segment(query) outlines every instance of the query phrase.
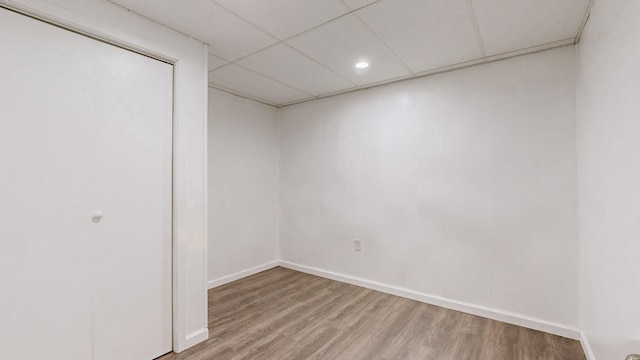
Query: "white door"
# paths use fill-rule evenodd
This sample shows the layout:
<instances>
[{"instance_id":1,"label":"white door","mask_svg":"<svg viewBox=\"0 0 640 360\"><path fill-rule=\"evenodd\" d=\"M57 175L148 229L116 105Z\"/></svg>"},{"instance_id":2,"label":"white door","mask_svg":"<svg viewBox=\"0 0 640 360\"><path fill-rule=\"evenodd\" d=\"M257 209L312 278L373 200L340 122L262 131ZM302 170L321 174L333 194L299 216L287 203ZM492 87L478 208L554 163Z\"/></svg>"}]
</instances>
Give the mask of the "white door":
<instances>
[{"instance_id":1,"label":"white door","mask_svg":"<svg viewBox=\"0 0 640 360\"><path fill-rule=\"evenodd\" d=\"M0 9L0 201L0 264L2 295L0 299L0 350L7 359L105 359L138 360L152 359L171 350L171 149L173 66L6 10ZM97 212L104 214L100 220L92 218Z\"/></svg>"},{"instance_id":2,"label":"white door","mask_svg":"<svg viewBox=\"0 0 640 360\"><path fill-rule=\"evenodd\" d=\"M93 54L102 61L104 81L101 86L104 93L120 95L101 98L97 107L96 120L95 195L94 208L105 215L96 227L98 231L94 250L94 360L140 360L154 358L171 351L172 340L171 323L171 223L172 191L171 187L172 167L172 96L173 69L171 65L111 46L102 45Z\"/></svg>"}]
</instances>

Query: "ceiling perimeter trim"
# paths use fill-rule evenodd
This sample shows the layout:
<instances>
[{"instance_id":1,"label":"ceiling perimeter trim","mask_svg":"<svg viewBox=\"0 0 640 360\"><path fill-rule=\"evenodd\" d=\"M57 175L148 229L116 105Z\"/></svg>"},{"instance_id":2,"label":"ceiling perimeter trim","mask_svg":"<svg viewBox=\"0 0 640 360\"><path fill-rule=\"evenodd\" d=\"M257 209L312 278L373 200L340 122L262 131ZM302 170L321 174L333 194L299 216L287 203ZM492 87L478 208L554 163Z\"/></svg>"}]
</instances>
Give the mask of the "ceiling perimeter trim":
<instances>
[{"instance_id":1,"label":"ceiling perimeter trim","mask_svg":"<svg viewBox=\"0 0 640 360\"><path fill-rule=\"evenodd\" d=\"M546 51L566 46L574 46L575 42L575 37L558 41L523 49L490 56L439 68L401 77L361 86L314 97L295 101L278 105L273 105L279 108L295 105L307 102L373 88L391 84L398 82L430 76L453 71L479 65L508 59L512 58Z\"/></svg>"},{"instance_id":2,"label":"ceiling perimeter trim","mask_svg":"<svg viewBox=\"0 0 640 360\"><path fill-rule=\"evenodd\" d=\"M567 46L573 46L575 42L575 37L567 39L533 47L491 56L422 72L398 78L392 79L326 94L325 95L315 96L281 104L274 103L234 90L217 85L213 83L208 83L208 87L265 105L271 106L277 108L282 108L307 102L336 96L358 91L370 89L403 81L426 77L484 64L505 60L516 57L533 54Z\"/></svg>"},{"instance_id":3,"label":"ceiling perimeter trim","mask_svg":"<svg viewBox=\"0 0 640 360\"><path fill-rule=\"evenodd\" d=\"M579 29L577 36L576 36L574 44L578 44L580 41L585 28L587 23L590 16L591 11L595 3L595 0L590 0L590 1L587 7L587 10L584 16Z\"/></svg>"},{"instance_id":4,"label":"ceiling perimeter trim","mask_svg":"<svg viewBox=\"0 0 640 360\"><path fill-rule=\"evenodd\" d=\"M248 100L276 108L282 107L274 103L268 101L248 95L247 94L230 89L214 84L209 82L207 87L217 90Z\"/></svg>"},{"instance_id":5,"label":"ceiling perimeter trim","mask_svg":"<svg viewBox=\"0 0 640 360\"><path fill-rule=\"evenodd\" d=\"M151 22L172 30L185 36L189 38L202 43L205 45L212 46L208 42L188 34L151 18L138 12L128 8L115 2L111 0L104 0L127 11L135 14Z\"/></svg>"}]
</instances>

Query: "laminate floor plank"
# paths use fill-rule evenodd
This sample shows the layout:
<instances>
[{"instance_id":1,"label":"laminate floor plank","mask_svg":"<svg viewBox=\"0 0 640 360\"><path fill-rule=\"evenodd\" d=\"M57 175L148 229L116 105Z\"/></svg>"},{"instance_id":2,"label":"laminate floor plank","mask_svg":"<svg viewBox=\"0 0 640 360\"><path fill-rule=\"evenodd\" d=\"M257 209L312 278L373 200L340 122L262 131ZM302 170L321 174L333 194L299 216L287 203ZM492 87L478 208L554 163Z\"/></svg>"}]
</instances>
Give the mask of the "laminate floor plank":
<instances>
[{"instance_id":1,"label":"laminate floor plank","mask_svg":"<svg viewBox=\"0 0 640 360\"><path fill-rule=\"evenodd\" d=\"M331 296L319 289L314 293L307 293L306 298L307 302L296 302L288 307L280 309L278 312L270 312L265 316L252 323L250 327L245 328L245 333L236 341L226 343L237 351L248 348L256 344L260 344L278 336L284 336L280 334L290 327L295 326L297 319L304 317L309 312L331 300Z\"/></svg>"},{"instance_id":2,"label":"laminate floor plank","mask_svg":"<svg viewBox=\"0 0 640 360\"><path fill-rule=\"evenodd\" d=\"M518 358L525 359L539 360L544 359L557 359L551 342L549 337L545 336L546 334L542 332L524 328L519 328L519 335L518 340L519 344L518 349L519 351Z\"/></svg>"},{"instance_id":3,"label":"laminate floor plank","mask_svg":"<svg viewBox=\"0 0 640 360\"><path fill-rule=\"evenodd\" d=\"M519 344L518 340L519 336L519 327L511 324L503 323L494 321L492 324L491 343L493 346L493 355L496 360L513 360L521 358L518 354L524 352L524 349L519 349Z\"/></svg>"},{"instance_id":4,"label":"laminate floor plank","mask_svg":"<svg viewBox=\"0 0 640 360\"><path fill-rule=\"evenodd\" d=\"M321 326L314 329L315 330L307 335L302 341L294 342L295 349L288 354L279 358L283 360L303 360L312 358L315 354L319 352L335 339L336 339L343 334L340 330L330 327Z\"/></svg>"},{"instance_id":5,"label":"laminate floor plank","mask_svg":"<svg viewBox=\"0 0 640 360\"><path fill-rule=\"evenodd\" d=\"M487 347L488 344L487 337L482 335L474 335L462 332L458 334L458 335L451 351L450 359L463 360L467 360L490 359L488 354L491 353L491 349Z\"/></svg>"},{"instance_id":6,"label":"laminate floor plank","mask_svg":"<svg viewBox=\"0 0 640 360\"><path fill-rule=\"evenodd\" d=\"M390 307L395 299L391 296L374 297L364 308L364 314L356 312L352 313L345 317L345 323L341 325L342 336L335 339L331 342L330 346L325 347L322 351L314 354L314 359L352 359L358 355L358 350L362 348L367 340L371 330L378 326L381 311Z\"/></svg>"},{"instance_id":7,"label":"laminate floor plank","mask_svg":"<svg viewBox=\"0 0 640 360\"><path fill-rule=\"evenodd\" d=\"M449 309L444 309L439 315L433 324L431 331L425 338L424 345L432 349L437 350L443 353L447 353L451 354L459 333L460 333L463 325L466 318L467 314Z\"/></svg>"},{"instance_id":8,"label":"laminate floor plank","mask_svg":"<svg viewBox=\"0 0 640 360\"><path fill-rule=\"evenodd\" d=\"M345 289L345 291L341 293L336 293L330 302L324 304L302 318L297 320L295 324L284 332L284 335L291 337L296 340L301 340L313 335L309 333L315 331L317 327L327 327L326 323L329 322L330 317L335 317L339 312L343 310L345 306L355 300L363 297L365 293L362 288L353 287L353 289Z\"/></svg>"},{"instance_id":9,"label":"laminate floor plank","mask_svg":"<svg viewBox=\"0 0 640 360\"><path fill-rule=\"evenodd\" d=\"M557 360L572 360L577 352L583 353L582 347L580 343L576 341L573 342L569 341L563 341L566 339L548 334L544 334L544 335L552 350L555 355Z\"/></svg>"},{"instance_id":10,"label":"laminate floor plank","mask_svg":"<svg viewBox=\"0 0 640 360\"><path fill-rule=\"evenodd\" d=\"M366 348L355 358L360 359L371 359L377 356L383 357L384 350L391 347L397 339L397 335L401 333L410 322L411 318L417 314L420 308L420 303L410 300L408 301L399 301L397 308L393 309L391 313L382 322L381 326L377 327L368 338Z\"/></svg>"},{"instance_id":11,"label":"laminate floor plank","mask_svg":"<svg viewBox=\"0 0 640 360\"><path fill-rule=\"evenodd\" d=\"M179 354L167 354L157 360L435 360L586 360L580 345L577 341L391 295L279 267L209 290L209 339Z\"/></svg>"},{"instance_id":12,"label":"laminate floor plank","mask_svg":"<svg viewBox=\"0 0 640 360\"><path fill-rule=\"evenodd\" d=\"M429 357L434 357L436 350L423 346L425 335L431 332L433 322L437 319L443 308L425 304L419 304L416 313L411 317L402 330L395 335L390 344L383 349L381 354L383 359L387 360L398 359L415 359L430 358L425 354L430 353ZM425 355L419 355L424 352Z\"/></svg>"}]
</instances>

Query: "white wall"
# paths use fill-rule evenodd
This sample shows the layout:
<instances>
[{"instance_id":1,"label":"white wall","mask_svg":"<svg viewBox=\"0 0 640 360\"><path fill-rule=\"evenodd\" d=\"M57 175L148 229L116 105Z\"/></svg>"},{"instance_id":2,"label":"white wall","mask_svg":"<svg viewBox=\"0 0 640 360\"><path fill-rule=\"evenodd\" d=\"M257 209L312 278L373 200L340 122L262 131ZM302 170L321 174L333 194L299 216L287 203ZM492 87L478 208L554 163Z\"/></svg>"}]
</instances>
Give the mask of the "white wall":
<instances>
[{"instance_id":1,"label":"white wall","mask_svg":"<svg viewBox=\"0 0 640 360\"><path fill-rule=\"evenodd\" d=\"M206 59L207 45L139 16L105 0L0 0L2 4L60 24L64 24L89 34L164 57L176 60L175 92L173 204L174 208L173 229L173 285L174 289L173 308L174 350L180 351L208 338L206 275L207 262L206 253L206 141L206 92L207 72Z\"/></svg>"},{"instance_id":2,"label":"white wall","mask_svg":"<svg viewBox=\"0 0 640 360\"><path fill-rule=\"evenodd\" d=\"M575 114L575 50L573 46L540 53L283 108L281 112L281 258L286 261L426 293L573 326L577 325L576 155ZM364 240L362 253L353 250L354 237Z\"/></svg>"},{"instance_id":3,"label":"white wall","mask_svg":"<svg viewBox=\"0 0 640 360\"><path fill-rule=\"evenodd\" d=\"M210 287L235 279L233 275L277 260L279 191L278 182L279 140L277 112L276 108L245 99L210 88L209 93L208 161L209 233L209 283Z\"/></svg>"},{"instance_id":4,"label":"white wall","mask_svg":"<svg viewBox=\"0 0 640 360\"><path fill-rule=\"evenodd\" d=\"M640 196L640 37L640 3L636 0L596 1L579 46L578 125L579 234L580 242L580 327L584 331L596 358L601 360L622 359L629 353L640 353Z\"/></svg>"}]
</instances>

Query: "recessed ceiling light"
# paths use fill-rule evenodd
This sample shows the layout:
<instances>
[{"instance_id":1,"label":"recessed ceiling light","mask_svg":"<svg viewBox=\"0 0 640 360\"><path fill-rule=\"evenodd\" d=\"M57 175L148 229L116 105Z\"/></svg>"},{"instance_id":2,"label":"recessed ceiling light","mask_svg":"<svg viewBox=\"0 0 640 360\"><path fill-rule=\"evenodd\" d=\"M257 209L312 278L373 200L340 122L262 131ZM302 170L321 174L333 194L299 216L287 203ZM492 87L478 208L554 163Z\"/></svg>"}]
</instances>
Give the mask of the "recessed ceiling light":
<instances>
[{"instance_id":1,"label":"recessed ceiling light","mask_svg":"<svg viewBox=\"0 0 640 360\"><path fill-rule=\"evenodd\" d=\"M369 67L369 63L365 62L359 62L355 64L355 67L358 69L365 69Z\"/></svg>"}]
</instances>

